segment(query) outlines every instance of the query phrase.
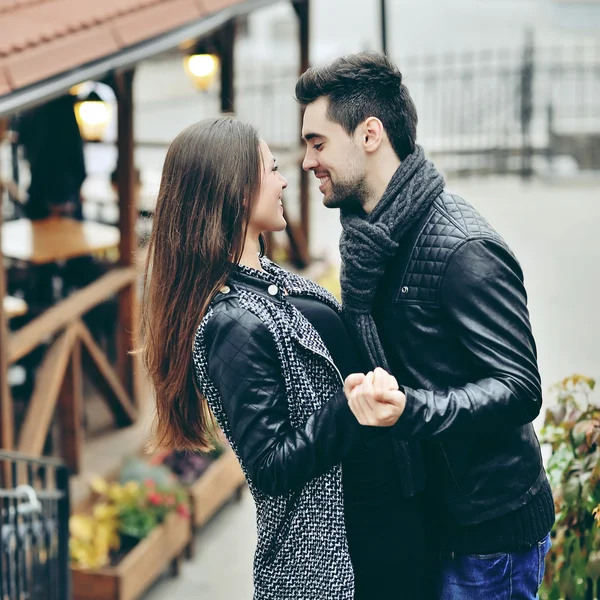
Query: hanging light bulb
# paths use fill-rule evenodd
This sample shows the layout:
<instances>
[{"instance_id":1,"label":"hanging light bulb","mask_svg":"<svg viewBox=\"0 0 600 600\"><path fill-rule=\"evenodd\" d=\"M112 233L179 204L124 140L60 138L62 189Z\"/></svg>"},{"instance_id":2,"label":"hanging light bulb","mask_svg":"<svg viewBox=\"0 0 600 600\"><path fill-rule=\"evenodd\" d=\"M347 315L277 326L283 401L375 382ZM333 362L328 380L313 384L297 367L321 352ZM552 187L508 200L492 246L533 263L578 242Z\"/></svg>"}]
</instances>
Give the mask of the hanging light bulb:
<instances>
[{"instance_id":1,"label":"hanging light bulb","mask_svg":"<svg viewBox=\"0 0 600 600\"><path fill-rule=\"evenodd\" d=\"M219 67L220 62L218 56L211 54L194 54L184 58L184 68L189 77L196 88L205 91L209 89L214 79Z\"/></svg>"},{"instance_id":2,"label":"hanging light bulb","mask_svg":"<svg viewBox=\"0 0 600 600\"><path fill-rule=\"evenodd\" d=\"M88 141L101 141L111 118L112 108L109 104L102 100L96 91L92 90L88 95L79 100L75 104L75 113L82 137Z\"/></svg>"}]
</instances>

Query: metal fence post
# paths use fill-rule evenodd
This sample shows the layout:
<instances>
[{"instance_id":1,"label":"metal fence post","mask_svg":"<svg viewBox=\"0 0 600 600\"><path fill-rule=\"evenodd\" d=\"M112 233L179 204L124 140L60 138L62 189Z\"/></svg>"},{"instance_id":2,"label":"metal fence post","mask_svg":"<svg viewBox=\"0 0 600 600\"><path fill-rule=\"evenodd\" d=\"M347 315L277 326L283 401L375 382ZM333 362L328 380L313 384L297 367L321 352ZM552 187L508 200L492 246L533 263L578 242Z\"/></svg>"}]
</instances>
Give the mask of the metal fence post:
<instances>
[{"instance_id":1,"label":"metal fence post","mask_svg":"<svg viewBox=\"0 0 600 600\"><path fill-rule=\"evenodd\" d=\"M0 468L5 476L0 484L0 598L8 600L71 600L71 591L69 555L69 473L63 462L56 459L33 457L16 452L0 450Z\"/></svg>"},{"instance_id":2,"label":"metal fence post","mask_svg":"<svg viewBox=\"0 0 600 600\"><path fill-rule=\"evenodd\" d=\"M58 551L59 561L59 580L60 598L66 600L71 600L71 579L69 545L69 528L70 508L69 485L69 471L67 467L63 466L56 469L56 482L58 490L62 493L58 503L58 525L59 533L58 537L59 545Z\"/></svg>"},{"instance_id":3,"label":"metal fence post","mask_svg":"<svg viewBox=\"0 0 600 600\"><path fill-rule=\"evenodd\" d=\"M534 101L533 96L534 68L534 46L533 31L527 31L521 70L520 93L520 117L522 141L522 157L521 174L523 178L529 178L532 174L532 160L533 150L531 138L531 127L533 116Z\"/></svg>"}]
</instances>

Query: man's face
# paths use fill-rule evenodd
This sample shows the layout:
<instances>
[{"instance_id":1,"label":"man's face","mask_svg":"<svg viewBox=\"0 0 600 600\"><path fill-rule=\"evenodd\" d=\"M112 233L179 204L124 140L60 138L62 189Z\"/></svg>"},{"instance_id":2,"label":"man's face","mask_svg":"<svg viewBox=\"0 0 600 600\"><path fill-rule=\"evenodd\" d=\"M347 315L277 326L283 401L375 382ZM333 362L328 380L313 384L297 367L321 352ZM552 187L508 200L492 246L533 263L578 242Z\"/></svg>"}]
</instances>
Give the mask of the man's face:
<instances>
[{"instance_id":1,"label":"man's face","mask_svg":"<svg viewBox=\"0 0 600 600\"><path fill-rule=\"evenodd\" d=\"M320 181L320 190L323 194L323 204L329 208L339 208L353 204L363 205L368 193L366 174L365 159L355 136L348 135L341 125L330 120L327 116L328 99L320 98L307 106L304 114L302 136L306 144L306 150L303 166L304 170L313 172Z\"/></svg>"}]
</instances>

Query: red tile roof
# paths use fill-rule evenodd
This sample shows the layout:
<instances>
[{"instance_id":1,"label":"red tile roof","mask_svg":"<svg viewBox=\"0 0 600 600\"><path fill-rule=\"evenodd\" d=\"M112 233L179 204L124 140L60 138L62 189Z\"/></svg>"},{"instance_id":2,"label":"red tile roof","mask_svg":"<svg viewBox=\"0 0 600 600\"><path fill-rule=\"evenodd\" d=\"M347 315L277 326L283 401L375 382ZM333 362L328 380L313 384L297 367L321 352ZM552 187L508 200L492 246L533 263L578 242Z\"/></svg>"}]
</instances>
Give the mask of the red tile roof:
<instances>
[{"instance_id":1,"label":"red tile roof","mask_svg":"<svg viewBox=\"0 0 600 600\"><path fill-rule=\"evenodd\" d=\"M240 4L243 0L0 0L0 96L112 54L143 41L166 33L189 23L200 20L233 4Z\"/></svg>"}]
</instances>

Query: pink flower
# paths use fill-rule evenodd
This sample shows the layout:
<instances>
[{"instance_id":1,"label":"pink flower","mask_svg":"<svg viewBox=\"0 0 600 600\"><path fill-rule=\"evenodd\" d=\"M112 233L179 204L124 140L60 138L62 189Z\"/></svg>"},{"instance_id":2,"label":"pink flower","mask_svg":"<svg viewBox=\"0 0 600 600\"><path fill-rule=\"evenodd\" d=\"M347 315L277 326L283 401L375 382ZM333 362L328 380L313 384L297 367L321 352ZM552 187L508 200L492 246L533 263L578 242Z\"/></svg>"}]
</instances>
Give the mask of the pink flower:
<instances>
[{"instance_id":1,"label":"pink flower","mask_svg":"<svg viewBox=\"0 0 600 600\"><path fill-rule=\"evenodd\" d=\"M156 489L155 488L155 484L154 480L150 479L146 479L145 481L144 479L144 486L149 489L152 490Z\"/></svg>"},{"instance_id":2,"label":"pink flower","mask_svg":"<svg viewBox=\"0 0 600 600\"><path fill-rule=\"evenodd\" d=\"M177 507L177 513L181 516L185 518L189 518L190 517L190 513L186 505L180 503Z\"/></svg>"},{"instance_id":3,"label":"pink flower","mask_svg":"<svg viewBox=\"0 0 600 600\"><path fill-rule=\"evenodd\" d=\"M161 504L162 502L162 498L160 494L156 492L152 492L148 494L148 501L152 504L157 506Z\"/></svg>"}]
</instances>

